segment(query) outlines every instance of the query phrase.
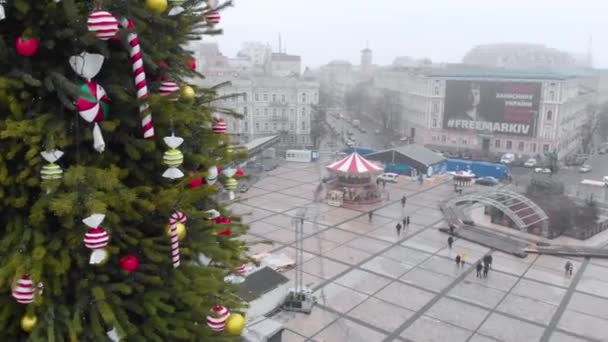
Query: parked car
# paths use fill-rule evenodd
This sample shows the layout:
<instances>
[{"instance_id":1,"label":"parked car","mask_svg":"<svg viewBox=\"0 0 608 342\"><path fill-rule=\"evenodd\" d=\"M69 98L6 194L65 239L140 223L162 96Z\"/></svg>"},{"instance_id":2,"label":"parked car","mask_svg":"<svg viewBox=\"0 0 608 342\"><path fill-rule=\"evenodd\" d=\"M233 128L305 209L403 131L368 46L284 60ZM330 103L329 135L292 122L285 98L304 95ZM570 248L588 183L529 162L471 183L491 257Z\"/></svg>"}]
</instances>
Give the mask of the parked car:
<instances>
[{"instance_id":1,"label":"parked car","mask_svg":"<svg viewBox=\"0 0 608 342\"><path fill-rule=\"evenodd\" d=\"M399 175L395 173L384 173L378 177L380 179L386 182L395 183L397 182L397 179Z\"/></svg>"},{"instance_id":2,"label":"parked car","mask_svg":"<svg viewBox=\"0 0 608 342\"><path fill-rule=\"evenodd\" d=\"M501 158L500 163L506 164L510 164L514 162L515 158L515 155L512 153L505 153Z\"/></svg>"},{"instance_id":3,"label":"parked car","mask_svg":"<svg viewBox=\"0 0 608 342\"><path fill-rule=\"evenodd\" d=\"M548 174L552 174L551 169L547 168L535 168L534 171L535 173Z\"/></svg>"},{"instance_id":4,"label":"parked car","mask_svg":"<svg viewBox=\"0 0 608 342\"><path fill-rule=\"evenodd\" d=\"M591 171L592 169L591 165L587 164L583 164L583 165L579 167L579 172L582 173L586 173Z\"/></svg>"},{"instance_id":5,"label":"parked car","mask_svg":"<svg viewBox=\"0 0 608 342\"><path fill-rule=\"evenodd\" d=\"M534 158L529 158L524 164L525 167L533 168L534 167L537 165L537 160Z\"/></svg>"},{"instance_id":6,"label":"parked car","mask_svg":"<svg viewBox=\"0 0 608 342\"><path fill-rule=\"evenodd\" d=\"M481 177L477 179L476 178L475 184L486 186L495 186L499 184L499 180L494 177L488 176L484 177Z\"/></svg>"},{"instance_id":7,"label":"parked car","mask_svg":"<svg viewBox=\"0 0 608 342\"><path fill-rule=\"evenodd\" d=\"M367 130L365 128L361 127L360 130L362 133L367 133Z\"/></svg>"},{"instance_id":8,"label":"parked car","mask_svg":"<svg viewBox=\"0 0 608 342\"><path fill-rule=\"evenodd\" d=\"M353 140L348 140L346 143L347 146L350 147L354 147L355 145L355 141Z\"/></svg>"}]
</instances>

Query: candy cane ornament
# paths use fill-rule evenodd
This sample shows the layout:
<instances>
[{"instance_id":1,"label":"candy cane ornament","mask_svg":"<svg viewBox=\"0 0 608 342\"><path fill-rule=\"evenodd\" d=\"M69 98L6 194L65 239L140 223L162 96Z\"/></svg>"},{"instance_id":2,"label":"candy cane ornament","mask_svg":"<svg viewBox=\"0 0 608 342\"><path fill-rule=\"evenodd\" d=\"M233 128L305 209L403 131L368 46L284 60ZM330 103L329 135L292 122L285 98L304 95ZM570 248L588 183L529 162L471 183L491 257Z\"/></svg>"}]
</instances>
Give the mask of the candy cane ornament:
<instances>
[{"instance_id":1,"label":"candy cane ornament","mask_svg":"<svg viewBox=\"0 0 608 342\"><path fill-rule=\"evenodd\" d=\"M173 267L176 268L180 266L179 240L177 229L177 224L180 223L186 226L187 219L186 215L180 211L175 211L170 217L171 241L172 257L173 263Z\"/></svg>"},{"instance_id":2,"label":"candy cane ornament","mask_svg":"<svg viewBox=\"0 0 608 342\"><path fill-rule=\"evenodd\" d=\"M143 62L142 54L137 34L133 32L129 32L127 38L130 48L130 54L134 81L138 99L141 101L139 109L142 120L141 124L143 129L144 139L154 139L154 127L152 119L151 108L146 100L149 94L148 92L145 72ZM135 28L133 21L125 18L121 19L121 25L124 29L131 30Z\"/></svg>"}]
</instances>

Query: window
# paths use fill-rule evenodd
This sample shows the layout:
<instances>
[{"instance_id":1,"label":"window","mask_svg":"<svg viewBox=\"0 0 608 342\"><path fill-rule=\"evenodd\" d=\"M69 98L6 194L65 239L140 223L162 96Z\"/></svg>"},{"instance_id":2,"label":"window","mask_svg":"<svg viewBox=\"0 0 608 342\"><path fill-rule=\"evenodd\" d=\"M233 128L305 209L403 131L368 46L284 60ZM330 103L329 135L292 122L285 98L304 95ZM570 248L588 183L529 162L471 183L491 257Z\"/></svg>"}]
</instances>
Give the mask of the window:
<instances>
[{"instance_id":1,"label":"window","mask_svg":"<svg viewBox=\"0 0 608 342\"><path fill-rule=\"evenodd\" d=\"M295 130L295 126L292 122L290 125L290 130L293 131Z\"/></svg>"},{"instance_id":2,"label":"window","mask_svg":"<svg viewBox=\"0 0 608 342\"><path fill-rule=\"evenodd\" d=\"M512 141L508 140L507 139L506 145L506 149L510 150L511 148L512 150Z\"/></svg>"},{"instance_id":3,"label":"window","mask_svg":"<svg viewBox=\"0 0 608 342\"><path fill-rule=\"evenodd\" d=\"M555 93L552 89L549 93L549 97L550 101L554 101L555 99Z\"/></svg>"},{"instance_id":4,"label":"window","mask_svg":"<svg viewBox=\"0 0 608 342\"><path fill-rule=\"evenodd\" d=\"M249 131L248 127L248 123L246 120L244 123L244 131L247 132Z\"/></svg>"},{"instance_id":5,"label":"window","mask_svg":"<svg viewBox=\"0 0 608 342\"><path fill-rule=\"evenodd\" d=\"M272 94L272 102L276 102L276 94Z\"/></svg>"},{"instance_id":6,"label":"window","mask_svg":"<svg viewBox=\"0 0 608 342\"><path fill-rule=\"evenodd\" d=\"M248 114L248 107L243 107L243 114L246 115Z\"/></svg>"},{"instance_id":7,"label":"window","mask_svg":"<svg viewBox=\"0 0 608 342\"><path fill-rule=\"evenodd\" d=\"M306 123L307 122L303 121L301 123L301 129L304 130L306 129Z\"/></svg>"},{"instance_id":8,"label":"window","mask_svg":"<svg viewBox=\"0 0 608 342\"><path fill-rule=\"evenodd\" d=\"M286 102L286 99L284 94L282 94L281 97L281 102Z\"/></svg>"},{"instance_id":9,"label":"window","mask_svg":"<svg viewBox=\"0 0 608 342\"><path fill-rule=\"evenodd\" d=\"M498 138L496 141L495 139L495 148L500 148L501 144L501 142Z\"/></svg>"},{"instance_id":10,"label":"window","mask_svg":"<svg viewBox=\"0 0 608 342\"><path fill-rule=\"evenodd\" d=\"M255 128L256 132L259 132L260 130L259 124L257 121L255 124Z\"/></svg>"},{"instance_id":11,"label":"window","mask_svg":"<svg viewBox=\"0 0 608 342\"><path fill-rule=\"evenodd\" d=\"M437 127L437 119L435 118L433 118L432 125L433 128Z\"/></svg>"},{"instance_id":12,"label":"window","mask_svg":"<svg viewBox=\"0 0 608 342\"><path fill-rule=\"evenodd\" d=\"M295 113L295 110L292 108L290 111L291 116L293 117Z\"/></svg>"},{"instance_id":13,"label":"window","mask_svg":"<svg viewBox=\"0 0 608 342\"><path fill-rule=\"evenodd\" d=\"M260 114L260 109L258 108L256 108L255 111L256 116L259 116Z\"/></svg>"},{"instance_id":14,"label":"window","mask_svg":"<svg viewBox=\"0 0 608 342\"><path fill-rule=\"evenodd\" d=\"M277 114L277 109L275 108L273 108L272 111L273 116L276 116Z\"/></svg>"},{"instance_id":15,"label":"window","mask_svg":"<svg viewBox=\"0 0 608 342\"><path fill-rule=\"evenodd\" d=\"M543 147L543 152L549 152L549 146L548 144L544 144Z\"/></svg>"},{"instance_id":16,"label":"window","mask_svg":"<svg viewBox=\"0 0 608 342\"><path fill-rule=\"evenodd\" d=\"M444 135L441 136L441 141L444 142L448 141L447 140L447 137Z\"/></svg>"},{"instance_id":17,"label":"window","mask_svg":"<svg viewBox=\"0 0 608 342\"><path fill-rule=\"evenodd\" d=\"M432 111L434 113L438 113L439 110L438 103L434 102L433 104Z\"/></svg>"},{"instance_id":18,"label":"window","mask_svg":"<svg viewBox=\"0 0 608 342\"><path fill-rule=\"evenodd\" d=\"M264 93L263 95L263 99L264 101L268 101L268 94Z\"/></svg>"},{"instance_id":19,"label":"window","mask_svg":"<svg viewBox=\"0 0 608 342\"><path fill-rule=\"evenodd\" d=\"M264 125L265 131L268 131L269 129L269 124L266 122Z\"/></svg>"},{"instance_id":20,"label":"window","mask_svg":"<svg viewBox=\"0 0 608 342\"><path fill-rule=\"evenodd\" d=\"M306 93L302 93L302 103L306 103Z\"/></svg>"},{"instance_id":21,"label":"window","mask_svg":"<svg viewBox=\"0 0 608 342\"><path fill-rule=\"evenodd\" d=\"M273 124L273 131L276 131L277 129L277 124L275 121Z\"/></svg>"},{"instance_id":22,"label":"window","mask_svg":"<svg viewBox=\"0 0 608 342\"><path fill-rule=\"evenodd\" d=\"M552 121L552 114L553 114L551 110L548 110L546 114L547 121Z\"/></svg>"},{"instance_id":23,"label":"window","mask_svg":"<svg viewBox=\"0 0 608 342\"><path fill-rule=\"evenodd\" d=\"M268 108L264 108L264 115L267 116L268 114Z\"/></svg>"},{"instance_id":24,"label":"window","mask_svg":"<svg viewBox=\"0 0 608 342\"><path fill-rule=\"evenodd\" d=\"M306 115L306 108L304 107L302 107L301 111L301 115L304 116Z\"/></svg>"},{"instance_id":25,"label":"window","mask_svg":"<svg viewBox=\"0 0 608 342\"><path fill-rule=\"evenodd\" d=\"M315 92L313 96L314 96L314 101L317 102L318 102L318 93Z\"/></svg>"},{"instance_id":26,"label":"window","mask_svg":"<svg viewBox=\"0 0 608 342\"><path fill-rule=\"evenodd\" d=\"M464 139L462 139L462 144L465 145L469 144L468 143L467 139L462 138Z\"/></svg>"},{"instance_id":27,"label":"window","mask_svg":"<svg viewBox=\"0 0 608 342\"><path fill-rule=\"evenodd\" d=\"M531 152L536 153L536 143L532 143L531 146Z\"/></svg>"},{"instance_id":28,"label":"window","mask_svg":"<svg viewBox=\"0 0 608 342\"><path fill-rule=\"evenodd\" d=\"M286 115L286 110L284 107L282 110L282 116L285 117Z\"/></svg>"},{"instance_id":29,"label":"window","mask_svg":"<svg viewBox=\"0 0 608 342\"><path fill-rule=\"evenodd\" d=\"M247 102L247 93L243 93L243 101L246 102Z\"/></svg>"},{"instance_id":30,"label":"window","mask_svg":"<svg viewBox=\"0 0 608 342\"><path fill-rule=\"evenodd\" d=\"M520 151L524 151L524 142L522 141L521 140L518 144L518 150Z\"/></svg>"},{"instance_id":31,"label":"window","mask_svg":"<svg viewBox=\"0 0 608 342\"><path fill-rule=\"evenodd\" d=\"M434 95L439 95L439 88L438 87L434 87Z\"/></svg>"},{"instance_id":32,"label":"window","mask_svg":"<svg viewBox=\"0 0 608 342\"><path fill-rule=\"evenodd\" d=\"M259 94L257 93L255 93L254 96L255 101L259 101Z\"/></svg>"}]
</instances>

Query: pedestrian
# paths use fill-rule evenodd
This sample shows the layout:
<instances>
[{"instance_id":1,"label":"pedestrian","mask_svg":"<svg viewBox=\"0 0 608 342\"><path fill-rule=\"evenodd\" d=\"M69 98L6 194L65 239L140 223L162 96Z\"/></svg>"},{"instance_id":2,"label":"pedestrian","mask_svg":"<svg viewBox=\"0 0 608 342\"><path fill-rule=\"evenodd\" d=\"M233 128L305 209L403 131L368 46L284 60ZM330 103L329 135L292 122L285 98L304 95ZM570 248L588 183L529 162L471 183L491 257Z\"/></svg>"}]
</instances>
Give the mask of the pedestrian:
<instances>
[{"instance_id":1,"label":"pedestrian","mask_svg":"<svg viewBox=\"0 0 608 342\"><path fill-rule=\"evenodd\" d=\"M461 258L462 257L458 254L455 258L456 266L460 266Z\"/></svg>"},{"instance_id":2,"label":"pedestrian","mask_svg":"<svg viewBox=\"0 0 608 342\"><path fill-rule=\"evenodd\" d=\"M461 256L460 260L461 264L461 266L464 266L466 261L465 259L466 259L464 252Z\"/></svg>"},{"instance_id":3,"label":"pedestrian","mask_svg":"<svg viewBox=\"0 0 608 342\"><path fill-rule=\"evenodd\" d=\"M386 186L386 181L382 180L382 186L384 190Z\"/></svg>"},{"instance_id":4,"label":"pedestrian","mask_svg":"<svg viewBox=\"0 0 608 342\"><path fill-rule=\"evenodd\" d=\"M400 223L397 223L396 228L398 237L399 235L400 237L400 234L402 227Z\"/></svg>"},{"instance_id":5,"label":"pedestrian","mask_svg":"<svg viewBox=\"0 0 608 342\"><path fill-rule=\"evenodd\" d=\"M448 245L451 250L452 248L452 247L454 240L452 236L449 236L447 242L448 240Z\"/></svg>"},{"instance_id":6,"label":"pedestrian","mask_svg":"<svg viewBox=\"0 0 608 342\"><path fill-rule=\"evenodd\" d=\"M492 263L492 256L489 254L488 254L483 257L483 261L486 266L487 264L489 269L490 268Z\"/></svg>"},{"instance_id":7,"label":"pedestrian","mask_svg":"<svg viewBox=\"0 0 608 342\"><path fill-rule=\"evenodd\" d=\"M405 230L406 224L407 226L407 221L405 217L404 217L402 221L403 223L403 227Z\"/></svg>"},{"instance_id":8,"label":"pedestrian","mask_svg":"<svg viewBox=\"0 0 608 342\"><path fill-rule=\"evenodd\" d=\"M373 221L372 220L373 214L373 210L370 210L368 214L369 222Z\"/></svg>"},{"instance_id":9,"label":"pedestrian","mask_svg":"<svg viewBox=\"0 0 608 342\"><path fill-rule=\"evenodd\" d=\"M401 200L402 207L405 207L406 203L406 196L404 195Z\"/></svg>"},{"instance_id":10,"label":"pedestrian","mask_svg":"<svg viewBox=\"0 0 608 342\"><path fill-rule=\"evenodd\" d=\"M455 228L456 227L452 224L449 225L449 230L451 235L454 235Z\"/></svg>"},{"instance_id":11,"label":"pedestrian","mask_svg":"<svg viewBox=\"0 0 608 342\"><path fill-rule=\"evenodd\" d=\"M487 265L486 263L483 267L483 278L487 278L488 273L489 269L488 263Z\"/></svg>"},{"instance_id":12,"label":"pedestrian","mask_svg":"<svg viewBox=\"0 0 608 342\"><path fill-rule=\"evenodd\" d=\"M481 278L482 276L482 272L481 274L483 267L481 262L478 262L476 266L476 276L477 278Z\"/></svg>"},{"instance_id":13,"label":"pedestrian","mask_svg":"<svg viewBox=\"0 0 608 342\"><path fill-rule=\"evenodd\" d=\"M409 227L410 223L410 216L407 216L406 219L407 226Z\"/></svg>"},{"instance_id":14,"label":"pedestrian","mask_svg":"<svg viewBox=\"0 0 608 342\"><path fill-rule=\"evenodd\" d=\"M573 266L571 262L569 261L567 261L565 265L565 275L568 276L572 276L572 272Z\"/></svg>"}]
</instances>

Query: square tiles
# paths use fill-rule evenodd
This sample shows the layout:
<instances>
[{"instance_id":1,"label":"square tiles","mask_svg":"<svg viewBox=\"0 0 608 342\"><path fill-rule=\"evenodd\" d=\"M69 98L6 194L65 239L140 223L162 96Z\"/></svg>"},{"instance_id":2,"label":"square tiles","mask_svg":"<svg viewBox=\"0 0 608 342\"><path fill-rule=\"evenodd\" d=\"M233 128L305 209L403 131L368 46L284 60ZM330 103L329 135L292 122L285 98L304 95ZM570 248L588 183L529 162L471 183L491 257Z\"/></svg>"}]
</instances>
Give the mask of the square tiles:
<instances>
[{"instance_id":1,"label":"square tiles","mask_svg":"<svg viewBox=\"0 0 608 342\"><path fill-rule=\"evenodd\" d=\"M435 253L443 248L447 248L447 242L443 242L435 241L419 235L415 235L402 243L403 246L409 247L426 252L431 253Z\"/></svg>"},{"instance_id":2,"label":"square tiles","mask_svg":"<svg viewBox=\"0 0 608 342\"><path fill-rule=\"evenodd\" d=\"M324 279L332 278L333 277L349 268L349 266L320 257L316 257L304 263L303 271L305 272Z\"/></svg>"},{"instance_id":3,"label":"square tiles","mask_svg":"<svg viewBox=\"0 0 608 342\"><path fill-rule=\"evenodd\" d=\"M604 282L593 277L586 276L587 272L585 273L577 285L576 289L579 291L585 292L606 298L608 298L608 282Z\"/></svg>"},{"instance_id":4,"label":"square tiles","mask_svg":"<svg viewBox=\"0 0 608 342\"><path fill-rule=\"evenodd\" d=\"M557 306L529 298L510 294L501 302L497 309L497 310L519 317L542 324L548 325L554 314L557 308Z\"/></svg>"},{"instance_id":5,"label":"square tiles","mask_svg":"<svg viewBox=\"0 0 608 342\"><path fill-rule=\"evenodd\" d=\"M289 330L283 330L281 337L282 337L281 341L284 342L305 342L306 338L296 333Z\"/></svg>"},{"instance_id":6,"label":"square tiles","mask_svg":"<svg viewBox=\"0 0 608 342\"><path fill-rule=\"evenodd\" d=\"M555 331L551 334L549 342L589 342L589 340L585 339L578 338L561 332Z\"/></svg>"},{"instance_id":7,"label":"square tiles","mask_svg":"<svg viewBox=\"0 0 608 342\"><path fill-rule=\"evenodd\" d=\"M322 254L327 252L337 247L338 243L322 239L317 236L312 236L308 238L305 238L302 242L302 248L306 251L312 253L318 254Z\"/></svg>"},{"instance_id":8,"label":"square tiles","mask_svg":"<svg viewBox=\"0 0 608 342\"><path fill-rule=\"evenodd\" d=\"M386 242L368 238L364 237L360 237L350 241L346 243L347 246L355 248L370 253L376 253L390 246L390 244Z\"/></svg>"},{"instance_id":9,"label":"square tiles","mask_svg":"<svg viewBox=\"0 0 608 342\"><path fill-rule=\"evenodd\" d=\"M414 266L401 263L384 257L379 256L372 259L361 266L362 268L393 278L398 278Z\"/></svg>"},{"instance_id":10,"label":"square tiles","mask_svg":"<svg viewBox=\"0 0 608 342\"><path fill-rule=\"evenodd\" d=\"M594 296L587 295L579 292L575 292L571 298L567 308L570 310L572 310L598 317L604 319L608 320L608 299L599 298Z\"/></svg>"},{"instance_id":11,"label":"square tiles","mask_svg":"<svg viewBox=\"0 0 608 342\"><path fill-rule=\"evenodd\" d=\"M481 334L493 337L501 341L509 342L538 341L544 332L544 328L499 314L493 313L478 330Z\"/></svg>"},{"instance_id":12,"label":"square tiles","mask_svg":"<svg viewBox=\"0 0 608 342\"><path fill-rule=\"evenodd\" d=\"M423 252L397 245L391 248L382 254L382 256L404 263L411 265L416 265L424 261L429 258L431 254Z\"/></svg>"},{"instance_id":13,"label":"square tiles","mask_svg":"<svg viewBox=\"0 0 608 342\"><path fill-rule=\"evenodd\" d=\"M557 285L567 288L570 285L572 278L566 277L563 270L556 270L551 268L547 268L539 266L534 265L526 272L525 276L526 278Z\"/></svg>"},{"instance_id":14,"label":"square tiles","mask_svg":"<svg viewBox=\"0 0 608 342\"><path fill-rule=\"evenodd\" d=\"M565 294L566 290L558 287L547 285L549 284L542 284L538 282L525 279L521 279L515 286L510 293L517 295L534 299L551 304L556 306L560 304L562 299Z\"/></svg>"},{"instance_id":15,"label":"square tiles","mask_svg":"<svg viewBox=\"0 0 608 342\"><path fill-rule=\"evenodd\" d=\"M312 289L317 287L321 285L325 280L319 277L303 272L302 274L303 278L302 282L304 286L310 289ZM291 283L291 287L295 287L295 270L294 269L281 273L285 276L290 279Z\"/></svg>"},{"instance_id":16,"label":"square tiles","mask_svg":"<svg viewBox=\"0 0 608 342\"><path fill-rule=\"evenodd\" d=\"M339 312L344 313L349 311L369 297L367 295L354 291L353 290L336 284L331 283L316 291L315 294L319 303Z\"/></svg>"},{"instance_id":17,"label":"square tiles","mask_svg":"<svg viewBox=\"0 0 608 342\"><path fill-rule=\"evenodd\" d=\"M481 285L479 284L464 281L460 283L449 292L449 296L490 308L493 308L501 301L505 294L504 292Z\"/></svg>"},{"instance_id":18,"label":"square tiles","mask_svg":"<svg viewBox=\"0 0 608 342\"><path fill-rule=\"evenodd\" d=\"M474 282L482 285L488 287L496 289L503 291L509 291L518 280L520 278L499 272L494 272L490 269L487 278L476 278L476 271L471 273L467 276L466 281Z\"/></svg>"},{"instance_id":19,"label":"square tiles","mask_svg":"<svg viewBox=\"0 0 608 342\"><path fill-rule=\"evenodd\" d=\"M371 256L371 254L363 251L346 246L340 246L333 249L328 252L324 253L324 256L349 264L353 265L358 264Z\"/></svg>"},{"instance_id":20,"label":"square tiles","mask_svg":"<svg viewBox=\"0 0 608 342\"><path fill-rule=\"evenodd\" d=\"M472 335L472 331L467 330L438 320L427 316L423 316L418 319L400 335L409 340L419 342L441 342L445 341L454 342L463 342L467 341L468 337Z\"/></svg>"},{"instance_id":21,"label":"square tiles","mask_svg":"<svg viewBox=\"0 0 608 342\"><path fill-rule=\"evenodd\" d=\"M414 312L389 303L372 297L371 297L348 313L349 316L359 319L386 331L392 332L400 326L415 313Z\"/></svg>"},{"instance_id":22,"label":"square tiles","mask_svg":"<svg viewBox=\"0 0 608 342\"><path fill-rule=\"evenodd\" d=\"M458 277L466 268L461 267L457 265L454 261L443 257L433 256L422 263L419 267L438 273L439 273L454 277Z\"/></svg>"},{"instance_id":23,"label":"square tiles","mask_svg":"<svg viewBox=\"0 0 608 342\"><path fill-rule=\"evenodd\" d=\"M417 267L411 270L404 275L400 278L403 282L418 286L426 289L432 291L439 292L441 291L453 282L456 278Z\"/></svg>"},{"instance_id":24,"label":"square tiles","mask_svg":"<svg viewBox=\"0 0 608 342\"><path fill-rule=\"evenodd\" d=\"M375 294L375 297L383 300L403 307L414 311L418 310L428 303L436 294L418 289L414 287L396 282L394 282L389 285Z\"/></svg>"},{"instance_id":25,"label":"square tiles","mask_svg":"<svg viewBox=\"0 0 608 342\"><path fill-rule=\"evenodd\" d=\"M320 237L326 240L342 244L352 240L355 238L359 237L359 235L354 233L349 232L341 229L335 228L331 228L319 233Z\"/></svg>"},{"instance_id":26,"label":"square tiles","mask_svg":"<svg viewBox=\"0 0 608 342\"><path fill-rule=\"evenodd\" d=\"M386 336L385 334L379 332L366 327L347 319L340 319L335 322L313 337L313 340L317 342L334 342L339 341L360 342L383 341Z\"/></svg>"},{"instance_id":27,"label":"square tiles","mask_svg":"<svg viewBox=\"0 0 608 342\"><path fill-rule=\"evenodd\" d=\"M569 310L565 310L557 326L562 329L576 334L582 336L595 339L599 341L606 341L608 334L608 320L603 319Z\"/></svg>"},{"instance_id":28,"label":"square tiles","mask_svg":"<svg viewBox=\"0 0 608 342\"><path fill-rule=\"evenodd\" d=\"M319 307L317 307L309 314L294 313L295 317L287 322L285 327L303 336L309 337L312 336L330 324L334 320L338 317L334 314Z\"/></svg>"},{"instance_id":29,"label":"square tiles","mask_svg":"<svg viewBox=\"0 0 608 342\"><path fill-rule=\"evenodd\" d=\"M442 321L450 323L469 330L474 331L486 317L488 315L489 311L467 304L447 298L442 298L429 309L426 313L426 315L433 317Z\"/></svg>"},{"instance_id":30,"label":"square tiles","mask_svg":"<svg viewBox=\"0 0 608 342\"><path fill-rule=\"evenodd\" d=\"M380 276L361 270L357 269L353 269L339 278L334 282L356 290L363 293L370 294L370 295L375 293L379 290L387 285L391 280L387 278Z\"/></svg>"}]
</instances>

